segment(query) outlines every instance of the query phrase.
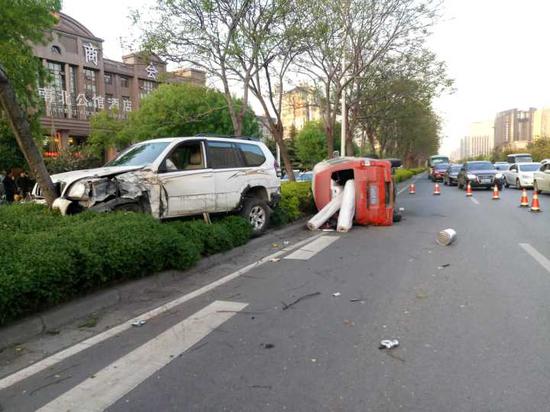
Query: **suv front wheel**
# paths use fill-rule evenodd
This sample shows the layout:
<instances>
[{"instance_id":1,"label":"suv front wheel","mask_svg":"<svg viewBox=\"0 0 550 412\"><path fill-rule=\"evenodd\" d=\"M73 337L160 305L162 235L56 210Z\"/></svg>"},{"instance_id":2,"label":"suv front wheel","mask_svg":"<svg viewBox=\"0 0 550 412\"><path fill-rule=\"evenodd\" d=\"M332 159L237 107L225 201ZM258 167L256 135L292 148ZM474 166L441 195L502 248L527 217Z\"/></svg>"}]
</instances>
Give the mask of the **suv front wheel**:
<instances>
[{"instance_id":1,"label":"suv front wheel","mask_svg":"<svg viewBox=\"0 0 550 412\"><path fill-rule=\"evenodd\" d=\"M241 210L241 215L250 222L253 232L252 231L253 236L257 236L261 234L266 230L269 223L269 219L271 211L269 207L266 202L258 198L246 198L244 202L243 206Z\"/></svg>"}]
</instances>

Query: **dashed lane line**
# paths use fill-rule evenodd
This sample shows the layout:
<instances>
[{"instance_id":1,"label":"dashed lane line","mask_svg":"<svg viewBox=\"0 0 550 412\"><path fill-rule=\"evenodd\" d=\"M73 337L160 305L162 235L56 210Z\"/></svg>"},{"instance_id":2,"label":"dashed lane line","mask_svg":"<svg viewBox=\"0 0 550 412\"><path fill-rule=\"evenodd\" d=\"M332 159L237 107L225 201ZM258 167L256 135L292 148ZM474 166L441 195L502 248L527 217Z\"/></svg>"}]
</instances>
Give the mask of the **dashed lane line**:
<instances>
[{"instance_id":1,"label":"dashed lane line","mask_svg":"<svg viewBox=\"0 0 550 412\"><path fill-rule=\"evenodd\" d=\"M534 259L545 269L549 272L550 272L550 260L549 260L542 254L532 246L528 243L519 243L519 246L522 248Z\"/></svg>"},{"instance_id":2,"label":"dashed lane line","mask_svg":"<svg viewBox=\"0 0 550 412\"><path fill-rule=\"evenodd\" d=\"M246 307L248 303L216 301L209 305L117 360L98 372L92 377L88 378L38 410L40 412L78 411L97 412L103 411L132 390L156 372L168 364Z\"/></svg>"},{"instance_id":3,"label":"dashed lane line","mask_svg":"<svg viewBox=\"0 0 550 412\"><path fill-rule=\"evenodd\" d=\"M307 260L314 256L330 245L334 242L339 239L339 236L322 236L297 250L284 258L284 259L295 260Z\"/></svg>"}]
</instances>

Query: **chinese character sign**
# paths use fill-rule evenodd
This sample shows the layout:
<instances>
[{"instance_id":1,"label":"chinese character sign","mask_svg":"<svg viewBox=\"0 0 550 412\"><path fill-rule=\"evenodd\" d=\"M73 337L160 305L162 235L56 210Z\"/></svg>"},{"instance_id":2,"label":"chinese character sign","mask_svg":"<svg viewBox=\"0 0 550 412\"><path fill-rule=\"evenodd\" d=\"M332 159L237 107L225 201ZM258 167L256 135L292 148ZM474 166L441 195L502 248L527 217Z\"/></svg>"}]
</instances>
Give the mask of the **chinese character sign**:
<instances>
[{"instance_id":1,"label":"chinese character sign","mask_svg":"<svg viewBox=\"0 0 550 412\"><path fill-rule=\"evenodd\" d=\"M145 69L148 78L156 79L158 74L158 70L156 66L155 66L153 62L150 62L150 63Z\"/></svg>"},{"instance_id":2,"label":"chinese character sign","mask_svg":"<svg viewBox=\"0 0 550 412\"><path fill-rule=\"evenodd\" d=\"M92 44L91 43L83 44L85 56L85 61L89 63L94 63L97 67L98 63L98 48L96 47Z\"/></svg>"}]
</instances>

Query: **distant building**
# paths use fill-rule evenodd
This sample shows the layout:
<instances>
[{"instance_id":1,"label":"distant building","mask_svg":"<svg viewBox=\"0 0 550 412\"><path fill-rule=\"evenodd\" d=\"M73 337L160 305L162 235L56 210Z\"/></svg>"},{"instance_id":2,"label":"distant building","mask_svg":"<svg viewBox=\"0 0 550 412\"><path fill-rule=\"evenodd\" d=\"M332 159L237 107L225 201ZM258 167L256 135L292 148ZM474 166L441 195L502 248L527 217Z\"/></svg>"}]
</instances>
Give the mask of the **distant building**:
<instances>
[{"instance_id":1,"label":"distant building","mask_svg":"<svg viewBox=\"0 0 550 412\"><path fill-rule=\"evenodd\" d=\"M490 155L494 147L494 125L493 121L473 122L470 126L469 134L461 139L460 152L460 158L464 159Z\"/></svg>"},{"instance_id":2,"label":"distant building","mask_svg":"<svg viewBox=\"0 0 550 412\"><path fill-rule=\"evenodd\" d=\"M533 140L536 140L540 138L550 138L550 107L544 107L546 108L537 109L534 114L533 123Z\"/></svg>"},{"instance_id":3,"label":"distant building","mask_svg":"<svg viewBox=\"0 0 550 412\"><path fill-rule=\"evenodd\" d=\"M41 120L41 124L50 134L48 154L53 155L61 148L82 144L90 134L89 117L97 112L105 110L115 112L121 117L126 117L128 113L139 108L140 100L155 89L162 82L189 82L205 86L206 78L204 72L191 69L181 70L171 73L166 71L166 63L154 55L129 54L123 57L121 62L104 58L102 46L103 41L75 19L63 13L59 13L59 21L52 30L50 38L46 44L33 46L34 53L49 71L52 79L50 83L39 87L39 94L44 104L45 114Z\"/></svg>"},{"instance_id":4,"label":"distant building","mask_svg":"<svg viewBox=\"0 0 550 412\"><path fill-rule=\"evenodd\" d=\"M524 111L516 109L509 110L498 113L495 119L494 124L495 147L501 148L505 146L515 150L525 149L528 143L534 139L534 120L536 108L530 108Z\"/></svg>"},{"instance_id":5,"label":"distant building","mask_svg":"<svg viewBox=\"0 0 550 412\"><path fill-rule=\"evenodd\" d=\"M321 115L319 105L316 100L314 90L307 86L299 86L283 94L283 102L281 116L284 129L284 133L283 137L286 139L291 137L291 130L293 126L297 132L301 130L306 122L310 121L321 120Z\"/></svg>"}]
</instances>

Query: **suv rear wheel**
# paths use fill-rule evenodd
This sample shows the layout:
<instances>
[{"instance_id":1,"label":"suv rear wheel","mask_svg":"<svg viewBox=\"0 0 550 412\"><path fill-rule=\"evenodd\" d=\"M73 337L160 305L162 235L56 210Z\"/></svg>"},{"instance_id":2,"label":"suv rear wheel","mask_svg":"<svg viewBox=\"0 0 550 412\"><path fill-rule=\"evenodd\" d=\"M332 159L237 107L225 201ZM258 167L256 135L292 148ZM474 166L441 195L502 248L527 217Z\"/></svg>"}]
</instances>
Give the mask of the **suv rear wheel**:
<instances>
[{"instance_id":1,"label":"suv rear wheel","mask_svg":"<svg viewBox=\"0 0 550 412\"><path fill-rule=\"evenodd\" d=\"M258 236L266 230L269 223L269 219L271 211L269 207L266 202L258 198L246 198L240 213L243 217L249 221L252 227L253 232L253 236Z\"/></svg>"}]
</instances>

